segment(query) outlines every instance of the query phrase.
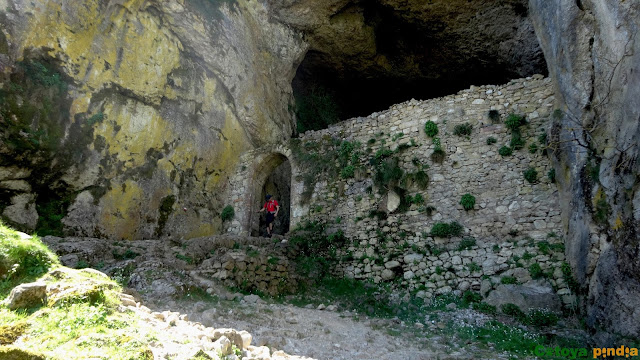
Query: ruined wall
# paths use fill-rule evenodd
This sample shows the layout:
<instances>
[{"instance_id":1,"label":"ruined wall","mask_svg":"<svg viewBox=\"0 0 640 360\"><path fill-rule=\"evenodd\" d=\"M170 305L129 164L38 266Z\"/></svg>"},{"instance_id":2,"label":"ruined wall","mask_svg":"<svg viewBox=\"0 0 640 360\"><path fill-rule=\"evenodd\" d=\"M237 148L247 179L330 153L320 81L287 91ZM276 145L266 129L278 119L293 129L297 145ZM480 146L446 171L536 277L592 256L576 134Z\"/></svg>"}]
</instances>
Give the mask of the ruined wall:
<instances>
[{"instance_id":1,"label":"ruined wall","mask_svg":"<svg viewBox=\"0 0 640 360\"><path fill-rule=\"evenodd\" d=\"M418 290L426 297L445 292L473 289L487 291L505 277L515 277L520 284L538 276L536 263L568 305L575 302L561 269L564 260L561 218L556 186L548 176L551 166L544 150L548 119L552 116L554 97L550 80L536 76L530 78L515 80L505 85L475 87L447 97L423 101L411 100L365 118L347 120L325 130L306 133L290 143L291 161L295 163L293 197L300 200L291 205L295 223L304 225L305 220L326 222L328 232L342 231L350 243L338 251L341 271L355 278L394 283L403 287ZM519 128L525 144L509 156L499 155L499 148L510 145L513 136L503 123L511 113L524 115L529 123ZM428 120L437 124L441 146L446 154L441 163L431 158L434 148L433 139L425 134L424 126ZM431 231L435 223L450 223L456 221L463 227L462 234L448 238L432 236ZM381 164L395 159L404 175L384 184L379 183ZM468 193L476 197L473 210L465 210L460 203L462 196ZM453 135L457 126L467 123L473 128L470 135ZM537 179L533 184L525 180L524 172L531 168L537 170ZM428 184L421 186L421 179L416 175L421 169L428 175ZM489 110L497 110L501 118L488 118ZM488 144L489 137L495 139L495 143Z\"/></svg>"}]
</instances>

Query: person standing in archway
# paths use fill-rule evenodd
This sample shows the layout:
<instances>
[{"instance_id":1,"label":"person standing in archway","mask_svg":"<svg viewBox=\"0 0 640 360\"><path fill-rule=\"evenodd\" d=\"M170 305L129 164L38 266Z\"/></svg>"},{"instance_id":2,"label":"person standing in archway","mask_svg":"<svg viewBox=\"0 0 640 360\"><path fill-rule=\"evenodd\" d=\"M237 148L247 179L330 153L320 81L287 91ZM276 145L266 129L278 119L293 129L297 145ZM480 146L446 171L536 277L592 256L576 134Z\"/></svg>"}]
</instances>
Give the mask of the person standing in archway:
<instances>
[{"instance_id":1,"label":"person standing in archway","mask_svg":"<svg viewBox=\"0 0 640 360\"><path fill-rule=\"evenodd\" d=\"M280 206L276 200L270 195L266 195L266 202L263 206L259 211L260 212L266 211L266 219L267 233L267 237L272 237L273 225L274 221L277 216L278 212L279 212Z\"/></svg>"}]
</instances>

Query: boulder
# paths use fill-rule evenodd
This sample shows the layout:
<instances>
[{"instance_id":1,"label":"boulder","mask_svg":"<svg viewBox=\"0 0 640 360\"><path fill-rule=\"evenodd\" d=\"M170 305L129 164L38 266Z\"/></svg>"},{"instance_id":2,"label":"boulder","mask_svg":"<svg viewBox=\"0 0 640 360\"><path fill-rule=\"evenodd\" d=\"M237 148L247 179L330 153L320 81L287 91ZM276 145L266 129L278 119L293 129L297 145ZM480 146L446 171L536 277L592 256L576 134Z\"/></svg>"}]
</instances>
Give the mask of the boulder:
<instances>
[{"instance_id":1,"label":"boulder","mask_svg":"<svg viewBox=\"0 0 640 360\"><path fill-rule=\"evenodd\" d=\"M546 309L555 312L560 312L562 304L559 297L548 283L544 282L531 282L523 285L505 284L500 285L493 291L489 295L485 301L489 304L499 308L504 304L512 303L518 306L522 311L526 312L532 309Z\"/></svg>"},{"instance_id":2,"label":"boulder","mask_svg":"<svg viewBox=\"0 0 640 360\"><path fill-rule=\"evenodd\" d=\"M13 310L23 308L32 308L44 304L46 300L46 283L41 282L22 284L15 287L4 302L9 309Z\"/></svg>"}]
</instances>

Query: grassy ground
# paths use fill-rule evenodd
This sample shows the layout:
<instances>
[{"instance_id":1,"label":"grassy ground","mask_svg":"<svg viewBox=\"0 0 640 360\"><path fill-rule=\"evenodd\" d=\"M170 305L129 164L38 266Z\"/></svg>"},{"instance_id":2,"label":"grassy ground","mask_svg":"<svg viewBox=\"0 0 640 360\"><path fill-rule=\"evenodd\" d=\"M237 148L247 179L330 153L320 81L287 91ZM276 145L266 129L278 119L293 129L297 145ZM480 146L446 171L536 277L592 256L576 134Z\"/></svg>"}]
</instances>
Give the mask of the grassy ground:
<instances>
[{"instance_id":1,"label":"grassy ground","mask_svg":"<svg viewBox=\"0 0 640 360\"><path fill-rule=\"evenodd\" d=\"M12 288L19 284L39 280L47 283L50 294L46 302L27 309L11 310L4 304L0 306L0 358L15 359L26 358L26 350L37 359L85 359L89 353L95 358L112 359L153 359L152 354L146 345L155 339L152 333L139 333L136 317L132 313L118 311L120 287L113 281L99 274L90 271L69 269L61 267L55 255L44 246L38 238L23 238L16 232L0 224L0 300L6 299Z\"/></svg>"}]
</instances>

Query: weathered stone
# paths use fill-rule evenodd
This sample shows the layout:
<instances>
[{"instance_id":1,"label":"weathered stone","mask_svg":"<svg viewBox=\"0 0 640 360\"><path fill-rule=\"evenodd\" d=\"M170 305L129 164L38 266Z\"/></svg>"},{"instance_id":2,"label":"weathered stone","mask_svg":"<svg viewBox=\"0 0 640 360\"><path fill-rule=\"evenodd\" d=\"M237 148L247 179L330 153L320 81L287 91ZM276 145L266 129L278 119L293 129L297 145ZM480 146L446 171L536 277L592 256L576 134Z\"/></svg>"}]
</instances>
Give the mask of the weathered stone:
<instances>
[{"instance_id":1,"label":"weathered stone","mask_svg":"<svg viewBox=\"0 0 640 360\"><path fill-rule=\"evenodd\" d=\"M401 264L397 261L393 260L385 263L385 268L388 269L392 269L401 266Z\"/></svg>"},{"instance_id":2,"label":"weathered stone","mask_svg":"<svg viewBox=\"0 0 640 360\"><path fill-rule=\"evenodd\" d=\"M29 229L34 230L37 224L38 218L38 214L36 210L34 194L19 194L11 197L11 205L7 206L2 213L2 215L11 221Z\"/></svg>"},{"instance_id":3,"label":"weathered stone","mask_svg":"<svg viewBox=\"0 0 640 360\"><path fill-rule=\"evenodd\" d=\"M5 299L4 304L11 310L30 308L42 305L46 302L47 295L46 291L47 285L42 282L37 282L33 283L21 284L12 289L8 297Z\"/></svg>"},{"instance_id":4,"label":"weathered stone","mask_svg":"<svg viewBox=\"0 0 640 360\"><path fill-rule=\"evenodd\" d=\"M501 305L511 303L516 305L522 310L526 312L532 309L545 309L556 312L561 312L561 301L557 294L553 291L552 287L547 284L539 282L531 282L524 285L501 284L486 297L486 303L500 308Z\"/></svg>"}]
</instances>

